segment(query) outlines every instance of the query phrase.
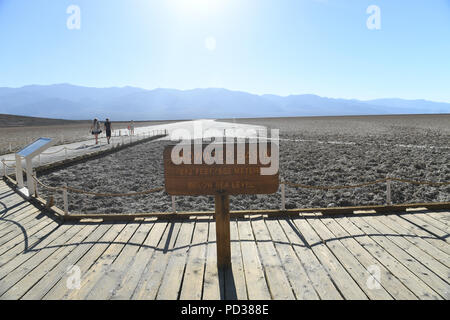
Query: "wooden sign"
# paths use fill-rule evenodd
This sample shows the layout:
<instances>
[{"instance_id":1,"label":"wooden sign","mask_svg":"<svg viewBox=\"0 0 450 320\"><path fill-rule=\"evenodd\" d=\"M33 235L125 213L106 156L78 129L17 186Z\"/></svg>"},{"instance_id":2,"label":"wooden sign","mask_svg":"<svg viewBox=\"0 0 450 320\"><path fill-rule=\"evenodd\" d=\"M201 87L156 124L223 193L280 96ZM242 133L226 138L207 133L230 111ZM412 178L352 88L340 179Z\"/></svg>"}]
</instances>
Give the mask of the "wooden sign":
<instances>
[{"instance_id":1,"label":"wooden sign","mask_svg":"<svg viewBox=\"0 0 450 320\"><path fill-rule=\"evenodd\" d=\"M261 145L245 143L239 144L222 144L222 149L217 149L217 144L205 144L196 146L192 144L180 151L174 150L175 157L184 158L188 163L175 164L173 160L173 150L175 146L167 146L164 151L164 163L165 185L166 192L171 195L210 195L225 194L229 195L248 194L269 194L277 192L279 186L278 163L278 148L277 144L265 143L266 147L260 152ZM190 151L190 155L184 155L183 152ZM270 174L264 172L264 167ZM263 153L263 159L259 154ZM276 168L273 167L276 160ZM271 156L274 151L274 157Z\"/></svg>"},{"instance_id":2,"label":"wooden sign","mask_svg":"<svg viewBox=\"0 0 450 320\"><path fill-rule=\"evenodd\" d=\"M279 176L278 171L279 161L278 157L279 153L278 144L265 143L219 144L194 144L167 146L164 151L165 188L167 193L174 196L179 195L215 195L215 210L217 253L217 268L231 268L230 226L229 195L246 194L268 194L277 192L279 185Z\"/></svg>"}]
</instances>

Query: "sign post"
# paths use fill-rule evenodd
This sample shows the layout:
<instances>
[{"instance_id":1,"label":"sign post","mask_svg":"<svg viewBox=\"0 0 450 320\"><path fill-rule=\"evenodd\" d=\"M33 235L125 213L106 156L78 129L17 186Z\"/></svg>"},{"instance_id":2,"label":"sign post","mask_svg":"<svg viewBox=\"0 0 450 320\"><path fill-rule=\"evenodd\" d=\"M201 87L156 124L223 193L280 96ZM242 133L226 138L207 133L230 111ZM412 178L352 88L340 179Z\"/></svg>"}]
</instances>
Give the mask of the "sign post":
<instances>
[{"instance_id":1,"label":"sign post","mask_svg":"<svg viewBox=\"0 0 450 320\"><path fill-rule=\"evenodd\" d=\"M231 266L231 256L230 223L229 200L229 195L215 195L215 214L216 230L217 264L219 268L227 268Z\"/></svg>"},{"instance_id":2,"label":"sign post","mask_svg":"<svg viewBox=\"0 0 450 320\"><path fill-rule=\"evenodd\" d=\"M178 146L167 146L164 151L164 164L165 186L166 192L171 196L188 195L215 195L215 213L217 252L217 264L219 268L229 268L231 264L230 223L229 196L243 194L269 194L277 192L279 187L278 164L278 144L264 142L266 151L260 149L262 144L250 143L207 144ZM274 162L276 162L276 170L263 171L273 168ZM261 159L263 154L265 161ZM183 161L179 161L181 157Z\"/></svg>"}]
</instances>

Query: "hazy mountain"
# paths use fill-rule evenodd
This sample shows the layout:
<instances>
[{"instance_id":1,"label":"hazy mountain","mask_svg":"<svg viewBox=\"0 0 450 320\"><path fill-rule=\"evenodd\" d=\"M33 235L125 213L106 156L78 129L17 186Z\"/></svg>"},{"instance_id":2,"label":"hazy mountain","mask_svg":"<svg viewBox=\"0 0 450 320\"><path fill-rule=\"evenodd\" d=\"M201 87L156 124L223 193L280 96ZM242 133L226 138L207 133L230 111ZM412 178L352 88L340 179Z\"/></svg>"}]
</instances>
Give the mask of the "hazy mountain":
<instances>
[{"instance_id":1,"label":"hazy mountain","mask_svg":"<svg viewBox=\"0 0 450 320\"><path fill-rule=\"evenodd\" d=\"M96 88L76 86L68 84L48 85L50 86L32 85L19 88L0 88L0 113L30 116L70 119L85 119L110 117L115 120L144 120L210 118L298 116L395 114L416 113L450 113L450 104L421 100L383 99L366 101L326 98L308 94L283 97L275 95L256 95L242 92L216 88L187 90L163 89L148 90L131 87Z\"/></svg>"}]
</instances>

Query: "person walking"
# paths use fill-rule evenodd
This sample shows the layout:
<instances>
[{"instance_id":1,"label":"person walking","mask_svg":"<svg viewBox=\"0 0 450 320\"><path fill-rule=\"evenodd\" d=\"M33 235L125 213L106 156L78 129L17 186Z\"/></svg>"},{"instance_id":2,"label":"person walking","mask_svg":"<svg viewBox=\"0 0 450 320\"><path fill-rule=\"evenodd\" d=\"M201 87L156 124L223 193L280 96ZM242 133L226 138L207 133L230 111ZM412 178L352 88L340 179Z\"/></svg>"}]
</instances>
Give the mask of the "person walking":
<instances>
[{"instance_id":1,"label":"person walking","mask_svg":"<svg viewBox=\"0 0 450 320\"><path fill-rule=\"evenodd\" d=\"M100 128L100 124L97 118L95 118L91 127L91 135L92 133L95 137L96 145L98 144L98 135L103 131Z\"/></svg>"},{"instance_id":2,"label":"person walking","mask_svg":"<svg viewBox=\"0 0 450 320\"><path fill-rule=\"evenodd\" d=\"M129 126L130 130L130 135L134 135L134 122L132 119L131 122Z\"/></svg>"},{"instance_id":3,"label":"person walking","mask_svg":"<svg viewBox=\"0 0 450 320\"><path fill-rule=\"evenodd\" d=\"M109 119L110 118L106 118L106 122L105 120L104 126L106 134L107 139L107 143L110 144L111 135L112 127L111 123Z\"/></svg>"}]
</instances>

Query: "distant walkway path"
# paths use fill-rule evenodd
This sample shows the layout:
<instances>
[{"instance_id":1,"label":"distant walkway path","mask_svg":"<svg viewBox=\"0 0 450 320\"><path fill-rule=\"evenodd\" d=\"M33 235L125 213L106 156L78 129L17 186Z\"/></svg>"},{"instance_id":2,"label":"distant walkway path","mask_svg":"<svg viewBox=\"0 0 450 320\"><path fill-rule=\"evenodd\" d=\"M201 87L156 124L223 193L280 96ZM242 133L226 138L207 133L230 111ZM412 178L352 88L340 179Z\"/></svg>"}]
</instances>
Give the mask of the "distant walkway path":
<instances>
[{"instance_id":1,"label":"distant walkway path","mask_svg":"<svg viewBox=\"0 0 450 320\"><path fill-rule=\"evenodd\" d=\"M169 140L176 131L180 132L184 132L183 138L188 139L201 139L204 134L214 135L214 132L223 132L226 130L237 128L260 130L265 127L251 125L222 122L210 119L199 119L201 120L183 121L167 124L142 127L136 127L134 131L134 135L130 137L128 129L119 129L113 131L113 136L108 146L106 138L103 134L99 138L99 143L97 146L94 139L67 144L57 145L48 149L38 157L33 159L33 167L36 167L52 163L90 153L109 149L115 146L130 143L166 132L167 136L160 139ZM4 160L7 166L15 167L15 154L13 153L0 156L0 160ZM4 175L4 167L2 162L0 162L0 174ZM13 173L15 169L7 167L7 174Z\"/></svg>"}]
</instances>

